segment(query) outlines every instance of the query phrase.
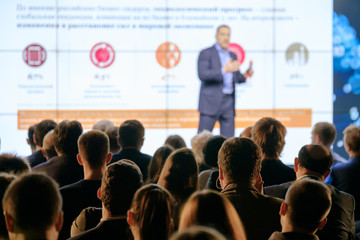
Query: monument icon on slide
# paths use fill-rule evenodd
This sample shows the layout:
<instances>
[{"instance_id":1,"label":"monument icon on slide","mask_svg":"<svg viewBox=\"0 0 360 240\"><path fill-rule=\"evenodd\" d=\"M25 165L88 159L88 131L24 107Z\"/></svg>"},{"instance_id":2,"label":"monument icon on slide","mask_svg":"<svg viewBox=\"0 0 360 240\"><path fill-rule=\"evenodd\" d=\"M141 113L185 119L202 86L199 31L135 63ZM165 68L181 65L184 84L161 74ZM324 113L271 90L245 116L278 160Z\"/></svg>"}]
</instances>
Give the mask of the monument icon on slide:
<instances>
[{"instance_id":1,"label":"monument icon on slide","mask_svg":"<svg viewBox=\"0 0 360 240\"><path fill-rule=\"evenodd\" d=\"M309 59L309 52L305 45L304 45L300 43L294 43L288 47L286 51L286 62L291 65L296 66L302 66L306 65Z\"/></svg>"},{"instance_id":2,"label":"monument icon on slide","mask_svg":"<svg viewBox=\"0 0 360 240\"><path fill-rule=\"evenodd\" d=\"M173 68L177 66L180 61L181 57L181 52L177 45L171 42L164 42L157 48L156 53L156 59L160 66L161 66L167 69Z\"/></svg>"},{"instance_id":3,"label":"monument icon on slide","mask_svg":"<svg viewBox=\"0 0 360 240\"><path fill-rule=\"evenodd\" d=\"M93 47L90 52L90 58L93 64L98 67L101 68L106 68L110 66L114 61L115 57L115 52L109 43L101 42L93 46Z\"/></svg>"},{"instance_id":4,"label":"monument icon on slide","mask_svg":"<svg viewBox=\"0 0 360 240\"><path fill-rule=\"evenodd\" d=\"M37 44L30 44L32 45L28 45L23 51L22 56L24 61L28 66L33 67L38 67L42 65L46 60L46 52L44 48L41 45Z\"/></svg>"}]
</instances>

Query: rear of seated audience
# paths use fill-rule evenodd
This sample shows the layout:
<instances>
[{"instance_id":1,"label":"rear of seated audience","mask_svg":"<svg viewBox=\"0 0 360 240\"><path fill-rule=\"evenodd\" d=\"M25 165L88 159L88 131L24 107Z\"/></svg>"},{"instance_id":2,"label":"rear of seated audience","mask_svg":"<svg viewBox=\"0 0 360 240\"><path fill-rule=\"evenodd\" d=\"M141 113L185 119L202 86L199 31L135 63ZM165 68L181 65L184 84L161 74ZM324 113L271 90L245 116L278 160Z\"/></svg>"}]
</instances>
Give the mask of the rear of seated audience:
<instances>
[{"instance_id":1,"label":"rear of seated audience","mask_svg":"<svg viewBox=\"0 0 360 240\"><path fill-rule=\"evenodd\" d=\"M168 156L174 151L173 147L167 144L165 144L157 149L154 154L150 161L148 169L148 178L146 182L149 183L157 183L158 180L162 169Z\"/></svg>"},{"instance_id":2,"label":"rear of seated audience","mask_svg":"<svg viewBox=\"0 0 360 240\"><path fill-rule=\"evenodd\" d=\"M32 153L36 151L36 145L34 141L34 133L36 125L37 124L33 125L28 128L28 132L27 135L28 137L26 139L28 145L30 146L31 152Z\"/></svg>"},{"instance_id":3,"label":"rear of seated audience","mask_svg":"<svg viewBox=\"0 0 360 240\"><path fill-rule=\"evenodd\" d=\"M223 196L216 192L209 190L202 190L204 191L194 193L185 204L181 213L179 225L179 232L194 225L198 225L210 227L218 231L228 239L231 240L246 240L246 235L245 230L237 213L231 202Z\"/></svg>"},{"instance_id":4,"label":"rear of seated audience","mask_svg":"<svg viewBox=\"0 0 360 240\"><path fill-rule=\"evenodd\" d=\"M295 180L296 176L292 168L286 165L279 159L284 147L285 143L286 128L281 122L273 118L269 117L264 117L257 121L254 125L252 129L252 138L257 145L262 149L262 158L261 177L264 182L264 186L269 186Z\"/></svg>"},{"instance_id":5,"label":"rear of seated audience","mask_svg":"<svg viewBox=\"0 0 360 240\"><path fill-rule=\"evenodd\" d=\"M104 132L108 129L115 126L113 122L107 119L103 119L99 120L93 125L92 130L98 130Z\"/></svg>"},{"instance_id":6,"label":"rear of seated audience","mask_svg":"<svg viewBox=\"0 0 360 240\"><path fill-rule=\"evenodd\" d=\"M213 137L212 131L211 133L209 130L203 130L203 131L194 136L191 140L191 148L193 151L196 157L197 162L199 167L199 173L210 168L205 162L204 160L203 149L204 145Z\"/></svg>"},{"instance_id":7,"label":"rear of seated audience","mask_svg":"<svg viewBox=\"0 0 360 240\"><path fill-rule=\"evenodd\" d=\"M171 146L176 150L177 149L185 148L187 147L185 142L183 138L179 135L175 134L173 135L169 135L166 139L164 144L167 144Z\"/></svg>"},{"instance_id":8,"label":"rear of seated audience","mask_svg":"<svg viewBox=\"0 0 360 240\"><path fill-rule=\"evenodd\" d=\"M50 130L44 137L43 142L43 147L42 149L44 156L46 159L47 160L51 159L53 157L57 156L57 153L55 149L54 142L54 130Z\"/></svg>"},{"instance_id":9,"label":"rear of seated audience","mask_svg":"<svg viewBox=\"0 0 360 240\"><path fill-rule=\"evenodd\" d=\"M323 228L326 223L328 214L331 207L331 196L330 191L324 183L310 179L300 179L302 180L295 181L289 189L286 195L285 199L280 208L282 231L280 232L274 232L268 240L317 240L319 239L315 233L318 230Z\"/></svg>"},{"instance_id":10,"label":"rear of seated audience","mask_svg":"<svg viewBox=\"0 0 360 240\"><path fill-rule=\"evenodd\" d=\"M4 196L6 190L12 181L16 179L17 176L13 174L11 174L4 172L0 172L0 216L0 239L5 240L9 239L9 237L5 222L5 219L3 213L3 208L1 203Z\"/></svg>"},{"instance_id":11,"label":"rear of seated audience","mask_svg":"<svg viewBox=\"0 0 360 240\"><path fill-rule=\"evenodd\" d=\"M119 239L130 240L132 237L126 217L131 205L132 199L135 193L143 184L142 175L138 166L134 162L124 159L108 165L103 176L101 186L98 192L98 196L101 200L102 204L102 216L100 221L97 226L79 234L69 239ZM75 225L85 226L82 222L83 220L87 221L89 219L76 219ZM95 217L92 215L87 215L87 217Z\"/></svg>"},{"instance_id":12,"label":"rear of seated audience","mask_svg":"<svg viewBox=\"0 0 360 240\"><path fill-rule=\"evenodd\" d=\"M127 215L127 220L130 226L134 239L135 240L167 240L173 232L174 227L173 222L174 200L170 193L164 188L156 184L148 184L139 189L135 194L129 211Z\"/></svg>"},{"instance_id":13,"label":"rear of seated audience","mask_svg":"<svg viewBox=\"0 0 360 240\"><path fill-rule=\"evenodd\" d=\"M119 144L118 143L118 137L119 127L113 126L114 127L107 128L105 131L105 132L109 138L110 146L110 152L113 154L115 154L119 152L120 150L121 149Z\"/></svg>"},{"instance_id":14,"label":"rear of seated audience","mask_svg":"<svg viewBox=\"0 0 360 240\"><path fill-rule=\"evenodd\" d=\"M63 223L62 200L57 183L52 179L44 174L36 173L29 173L20 176L10 184L6 191L2 202L6 224L10 240L21 239L41 239L54 240L58 239L58 235Z\"/></svg>"},{"instance_id":15,"label":"rear of seated audience","mask_svg":"<svg viewBox=\"0 0 360 240\"><path fill-rule=\"evenodd\" d=\"M109 151L109 140L106 134L98 130L91 130L80 136L78 140L78 145L79 153L77 156L78 163L83 167L84 175L84 179L72 184L67 185L60 188L60 191L63 198L64 224L62 230L61 230L59 239L66 239L70 237L71 224L84 208L92 206L93 207L101 207L101 201L97 196L97 192L101 185L101 180L107 164L110 162L112 155Z\"/></svg>"},{"instance_id":16,"label":"rear of seated audience","mask_svg":"<svg viewBox=\"0 0 360 240\"><path fill-rule=\"evenodd\" d=\"M13 174L17 175L21 175L23 173L27 173L31 171L30 165L29 165L28 161L23 158L17 156L13 154L3 153L4 154L0 154L0 172L4 172Z\"/></svg>"},{"instance_id":17,"label":"rear of seated audience","mask_svg":"<svg viewBox=\"0 0 360 240\"><path fill-rule=\"evenodd\" d=\"M184 230L180 231L176 233L171 236L170 240L227 240L223 235L214 229L209 227L199 226L192 226Z\"/></svg>"}]
</instances>

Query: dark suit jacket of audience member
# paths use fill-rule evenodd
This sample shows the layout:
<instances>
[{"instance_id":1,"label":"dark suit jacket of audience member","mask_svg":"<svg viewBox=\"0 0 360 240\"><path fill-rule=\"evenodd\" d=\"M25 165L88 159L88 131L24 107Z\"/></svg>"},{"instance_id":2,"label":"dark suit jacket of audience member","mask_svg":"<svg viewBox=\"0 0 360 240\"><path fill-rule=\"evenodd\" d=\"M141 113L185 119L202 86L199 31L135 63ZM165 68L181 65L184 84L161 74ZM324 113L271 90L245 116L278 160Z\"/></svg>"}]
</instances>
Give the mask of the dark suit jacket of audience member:
<instances>
[{"instance_id":1,"label":"dark suit jacket of audience member","mask_svg":"<svg viewBox=\"0 0 360 240\"><path fill-rule=\"evenodd\" d=\"M129 226L127 222L126 217L125 217L121 219L114 219L102 221L94 228L88 230L82 233L71 238L70 239L70 240L77 239L104 239L109 240L107 239L125 240L132 239L132 235Z\"/></svg>"},{"instance_id":2,"label":"dark suit jacket of audience member","mask_svg":"<svg viewBox=\"0 0 360 240\"><path fill-rule=\"evenodd\" d=\"M246 182L241 182L237 183L230 183L220 192L231 201L237 211L244 226L248 240L267 240L274 231L281 231L280 217L279 212L281 204L283 200L261 194L254 186Z\"/></svg>"},{"instance_id":3,"label":"dark suit jacket of audience member","mask_svg":"<svg viewBox=\"0 0 360 240\"><path fill-rule=\"evenodd\" d=\"M72 223L75 219L80 213L83 209L91 206L96 207L101 207L102 205L101 200L97 196L97 192L101 185L101 180L81 180L77 182L60 188L60 192L62 196L63 200L64 223L60 233L59 239L66 239L70 237L70 232Z\"/></svg>"},{"instance_id":4,"label":"dark suit jacket of audience member","mask_svg":"<svg viewBox=\"0 0 360 240\"><path fill-rule=\"evenodd\" d=\"M27 158L31 167L32 168L33 168L38 165L43 163L46 162L46 158L43 155L42 150L38 150L34 152L29 156Z\"/></svg>"},{"instance_id":5,"label":"dark suit jacket of audience member","mask_svg":"<svg viewBox=\"0 0 360 240\"><path fill-rule=\"evenodd\" d=\"M360 220L360 156L352 158L351 157L347 163L340 163L334 166L331 173L326 182L332 185L339 190L346 192L353 195L355 199L355 220Z\"/></svg>"},{"instance_id":6,"label":"dark suit jacket of audience member","mask_svg":"<svg viewBox=\"0 0 360 240\"><path fill-rule=\"evenodd\" d=\"M349 194L339 191L334 187L330 185L327 185L331 191L332 202L332 206L329 214L327 218L327 222L324 228L316 233L320 239L332 239L336 240L345 239L354 239L355 230L354 215L355 202L353 197ZM285 199L286 192L293 182L294 181L278 185L266 187L264 189L264 194L280 198ZM308 176L308 178L316 179L320 181L320 179L313 177Z\"/></svg>"},{"instance_id":7,"label":"dark suit jacket of audience member","mask_svg":"<svg viewBox=\"0 0 360 240\"><path fill-rule=\"evenodd\" d=\"M314 234L309 234L297 232L284 232L286 233L280 232L274 232L269 239L270 240L319 240L319 238Z\"/></svg>"},{"instance_id":8,"label":"dark suit jacket of audience member","mask_svg":"<svg viewBox=\"0 0 360 240\"><path fill-rule=\"evenodd\" d=\"M58 183L60 187L76 182L84 178L83 167L79 165L77 161L76 156L72 157L66 156L57 156L50 159L46 162L39 165L34 168L33 167L33 171L38 172L46 172L46 174L54 179Z\"/></svg>"},{"instance_id":9,"label":"dark suit jacket of audience member","mask_svg":"<svg viewBox=\"0 0 360 240\"><path fill-rule=\"evenodd\" d=\"M296 179L296 175L293 169L293 168L290 167L284 164L281 160L269 159L263 159L262 162L261 175L262 179L264 182L264 186L269 186L284 183L289 181L293 181Z\"/></svg>"},{"instance_id":10,"label":"dark suit jacket of audience member","mask_svg":"<svg viewBox=\"0 0 360 240\"><path fill-rule=\"evenodd\" d=\"M144 182L147 178L147 175L148 167L151 157L150 155L142 153L138 150L134 148L129 148L127 149L123 149L118 153L113 155L111 162L112 163L122 159L127 159L132 161L136 163L140 169L142 173Z\"/></svg>"}]
</instances>

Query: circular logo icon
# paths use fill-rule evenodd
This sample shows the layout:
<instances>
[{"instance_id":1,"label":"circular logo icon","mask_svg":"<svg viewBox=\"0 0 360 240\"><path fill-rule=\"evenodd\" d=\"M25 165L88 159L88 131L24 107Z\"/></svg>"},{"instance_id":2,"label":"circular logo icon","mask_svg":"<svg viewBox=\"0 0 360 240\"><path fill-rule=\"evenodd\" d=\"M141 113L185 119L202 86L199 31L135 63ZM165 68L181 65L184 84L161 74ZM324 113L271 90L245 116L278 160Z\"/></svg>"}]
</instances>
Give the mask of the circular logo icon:
<instances>
[{"instance_id":1,"label":"circular logo icon","mask_svg":"<svg viewBox=\"0 0 360 240\"><path fill-rule=\"evenodd\" d=\"M231 52L235 53L235 55L237 56L237 60L241 65L244 61L245 57L245 52L244 50L239 44L235 43L229 43L228 47Z\"/></svg>"},{"instance_id":2,"label":"circular logo icon","mask_svg":"<svg viewBox=\"0 0 360 240\"><path fill-rule=\"evenodd\" d=\"M28 45L23 51L22 55L24 62L28 65L32 67L38 67L42 65L45 62L46 58L46 52L44 48L40 45L36 44L30 44L32 45Z\"/></svg>"},{"instance_id":3,"label":"circular logo icon","mask_svg":"<svg viewBox=\"0 0 360 240\"><path fill-rule=\"evenodd\" d=\"M113 49L109 44L102 42L100 43L98 43L91 49L90 54L90 58L93 64L98 67L101 68L106 68L110 66L113 62L115 58L115 53Z\"/></svg>"},{"instance_id":4,"label":"circular logo icon","mask_svg":"<svg viewBox=\"0 0 360 240\"><path fill-rule=\"evenodd\" d=\"M300 43L294 43L287 48L286 53L286 60L288 64L296 66L305 66L309 59L309 52L305 45L304 45Z\"/></svg>"},{"instance_id":5,"label":"circular logo icon","mask_svg":"<svg viewBox=\"0 0 360 240\"><path fill-rule=\"evenodd\" d=\"M180 61L181 57L181 53L177 45L171 42L166 42L164 43L163 43L157 48L156 53L156 59L159 64L163 67L167 69L173 68L177 66Z\"/></svg>"}]
</instances>

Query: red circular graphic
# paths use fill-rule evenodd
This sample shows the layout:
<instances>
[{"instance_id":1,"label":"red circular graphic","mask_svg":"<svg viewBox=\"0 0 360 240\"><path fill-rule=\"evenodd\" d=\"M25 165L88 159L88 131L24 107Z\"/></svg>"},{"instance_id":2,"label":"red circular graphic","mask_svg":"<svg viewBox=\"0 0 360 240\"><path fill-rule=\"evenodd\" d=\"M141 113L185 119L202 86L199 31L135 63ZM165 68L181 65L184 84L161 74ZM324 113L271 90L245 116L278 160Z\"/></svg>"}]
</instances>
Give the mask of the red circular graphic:
<instances>
[{"instance_id":1,"label":"red circular graphic","mask_svg":"<svg viewBox=\"0 0 360 240\"><path fill-rule=\"evenodd\" d=\"M237 57L237 61L241 64L244 62L245 56L245 52L244 50L239 44L235 43L230 43L228 46L229 50L234 53L235 53Z\"/></svg>"},{"instance_id":2,"label":"red circular graphic","mask_svg":"<svg viewBox=\"0 0 360 240\"><path fill-rule=\"evenodd\" d=\"M28 65L32 67L38 67L42 65L45 62L46 58L46 52L44 48L40 45L36 44L30 44L32 45L28 45L23 51L22 55L24 62Z\"/></svg>"},{"instance_id":3,"label":"red circular graphic","mask_svg":"<svg viewBox=\"0 0 360 240\"><path fill-rule=\"evenodd\" d=\"M98 43L91 49L90 54L90 58L93 64L98 67L101 68L106 68L110 66L114 61L115 57L115 53L113 49L109 44L102 42L100 43Z\"/></svg>"},{"instance_id":4,"label":"red circular graphic","mask_svg":"<svg viewBox=\"0 0 360 240\"><path fill-rule=\"evenodd\" d=\"M168 69L177 66L180 61L181 57L181 52L176 44L175 44L171 42L164 42L157 48L156 53L156 59L159 64L163 67Z\"/></svg>"}]
</instances>

